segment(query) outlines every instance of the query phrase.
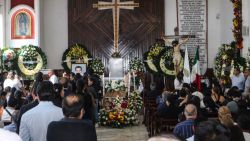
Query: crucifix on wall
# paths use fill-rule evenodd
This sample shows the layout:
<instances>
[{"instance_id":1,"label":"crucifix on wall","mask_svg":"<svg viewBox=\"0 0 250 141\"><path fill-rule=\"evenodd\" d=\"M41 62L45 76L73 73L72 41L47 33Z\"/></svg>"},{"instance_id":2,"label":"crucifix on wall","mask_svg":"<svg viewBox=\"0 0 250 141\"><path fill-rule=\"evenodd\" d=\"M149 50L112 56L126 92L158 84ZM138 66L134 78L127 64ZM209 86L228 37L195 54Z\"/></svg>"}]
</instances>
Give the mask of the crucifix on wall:
<instances>
[{"instance_id":1,"label":"crucifix on wall","mask_svg":"<svg viewBox=\"0 0 250 141\"><path fill-rule=\"evenodd\" d=\"M94 9L95 8L98 8L98 10L103 10L112 9L113 16L113 20L114 36L114 51L117 52L118 52L119 38L119 23L120 9L125 9L132 10L136 7L139 7L139 3L135 3L132 1L119 2L121 1L119 0L112 0L112 2L110 2L98 1L98 4L93 4Z\"/></svg>"},{"instance_id":2,"label":"crucifix on wall","mask_svg":"<svg viewBox=\"0 0 250 141\"><path fill-rule=\"evenodd\" d=\"M165 42L166 43L170 44L171 43L174 48L173 57L173 62L175 70L175 74L177 75L181 69L181 62L182 58L181 56L180 47L181 45L186 43L189 39L190 38L195 38L195 35L172 35L168 36L163 36L162 38ZM185 39L179 42L178 39ZM172 41L172 43L168 40L171 39Z\"/></svg>"}]
</instances>

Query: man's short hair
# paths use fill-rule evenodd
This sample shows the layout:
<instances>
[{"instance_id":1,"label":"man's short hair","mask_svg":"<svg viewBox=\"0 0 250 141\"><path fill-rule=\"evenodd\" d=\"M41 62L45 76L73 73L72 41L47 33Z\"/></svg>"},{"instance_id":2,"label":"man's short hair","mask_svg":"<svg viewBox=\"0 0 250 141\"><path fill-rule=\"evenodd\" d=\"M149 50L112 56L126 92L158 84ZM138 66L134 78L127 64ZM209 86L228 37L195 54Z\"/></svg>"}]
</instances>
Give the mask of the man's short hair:
<instances>
[{"instance_id":1,"label":"man's short hair","mask_svg":"<svg viewBox=\"0 0 250 141\"><path fill-rule=\"evenodd\" d=\"M63 113L65 117L78 117L81 113L82 108L83 110L84 103L82 97L79 95L72 94L70 95L69 95L63 99L62 106Z\"/></svg>"},{"instance_id":2,"label":"man's short hair","mask_svg":"<svg viewBox=\"0 0 250 141\"><path fill-rule=\"evenodd\" d=\"M40 82L37 87L36 92L41 102L42 101L51 101L54 93L53 85L52 82L48 81L42 81L44 82Z\"/></svg>"},{"instance_id":3,"label":"man's short hair","mask_svg":"<svg viewBox=\"0 0 250 141\"><path fill-rule=\"evenodd\" d=\"M230 130L220 124L216 121L212 120L208 120L200 123L196 126L194 136L194 141L229 141L230 139Z\"/></svg>"},{"instance_id":4,"label":"man's short hair","mask_svg":"<svg viewBox=\"0 0 250 141\"><path fill-rule=\"evenodd\" d=\"M77 66L76 65L75 70L78 68L80 68L82 71L82 67L81 66Z\"/></svg>"},{"instance_id":5,"label":"man's short hair","mask_svg":"<svg viewBox=\"0 0 250 141\"><path fill-rule=\"evenodd\" d=\"M197 114L197 109L195 105L193 104L190 104L186 105L186 106L184 110L185 117L186 116L196 116Z\"/></svg>"}]
</instances>

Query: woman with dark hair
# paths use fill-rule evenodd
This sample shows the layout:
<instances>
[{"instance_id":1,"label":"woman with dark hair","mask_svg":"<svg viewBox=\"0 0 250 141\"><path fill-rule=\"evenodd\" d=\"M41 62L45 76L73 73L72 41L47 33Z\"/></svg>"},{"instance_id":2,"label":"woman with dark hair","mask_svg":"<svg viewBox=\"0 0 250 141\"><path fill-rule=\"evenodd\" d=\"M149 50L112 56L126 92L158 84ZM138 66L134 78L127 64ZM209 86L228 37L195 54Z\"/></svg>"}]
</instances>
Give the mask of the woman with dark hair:
<instances>
[{"instance_id":1,"label":"woman with dark hair","mask_svg":"<svg viewBox=\"0 0 250 141\"><path fill-rule=\"evenodd\" d=\"M74 80L75 74L76 73L71 72L69 76L69 82L72 87L72 92L74 92L75 94L76 90L76 81Z\"/></svg>"},{"instance_id":2,"label":"woman with dark hair","mask_svg":"<svg viewBox=\"0 0 250 141\"><path fill-rule=\"evenodd\" d=\"M225 105L226 105L226 101L224 97L225 96L222 96L220 92L219 87L215 86L212 88L212 92L211 97L214 102L217 106L218 107Z\"/></svg>"},{"instance_id":3,"label":"woman with dark hair","mask_svg":"<svg viewBox=\"0 0 250 141\"><path fill-rule=\"evenodd\" d=\"M16 108L15 106L16 110L20 110L20 109L24 102L23 96L23 92L19 90L16 90L14 94L14 97L17 103L16 104Z\"/></svg>"},{"instance_id":4,"label":"woman with dark hair","mask_svg":"<svg viewBox=\"0 0 250 141\"><path fill-rule=\"evenodd\" d=\"M42 82L43 80L43 73L41 72L39 72L35 74L35 78L34 81L37 82Z\"/></svg>"},{"instance_id":5,"label":"woman with dark hair","mask_svg":"<svg viewBox=\"0 0 250 141\"><path fill-rule=\"evenodd\" d=\"M186 88L184 88L180 90L178 94L179 96L175 103L176 107L178 107L178 113L181 113L184 109L187 102L188 96L188 92L184 89Z\"/></svg>"},{"instance_id":6,"label":"woman with dark hair","mask_svg":"<svg viewBox=\"0 0 250 141\"><path fill-rule=\"evenodd\" d=\"M224 76L223 75L220 79L219 84L220 82L221 91L223 96L225 96L228 90L230 89L231 85L231 81L230 77Z\"/></svg>"},{"instance_id":7,"label":"woman with dark hair","mask_svg":"<svg viewBox=\"0 0 250 141\"><path fill-rule=\"evenodd\" d=\"M99 120L98 117L98 98L96 89L93 87L97 84L95 84L96 82L94 78L92 77L88 77L88 85L87 90L88 94L89 94L93 97L94 101L95 110L94 114L95 112L95 120L98 121Z\"/></svg>"},{"instance_id":8,"label":"woman with dark hair","mask_svg":"<svg viewBox=\"0 0 250 141\"><path fill-rule=\"evenodd\" d=\"M97 122L95 116L95 108L96 110L95 102L93 96L88 93L89 92L84 92L83 96L84 104L84 108L85 112L83 118L84 119L91 120L93 123L94 126L96 122Z\"/></svg>"},{"instance_id":9,"label":"woman with dark hair","mask_svg":"<svg viewBox=\"0 0 250 141\"><path fill-rule=\"evenodd\" d=\"M54 105L59 106L57 107L62 107L62 100L64 97L64 92L62 84L60 84L56 83L55 85L54 83L54 97L52 101Z\"/></svg>"},{"instance_id":10,"label":"woman with dark hair","mask_svg":"<svg viewBox=\"0 0 250 141\"><path fill-rule=\"evenodd\" d=\"M86 85L83 79L80 79L76 81L76 94L83 95L85 89L85 85Z\"/></svg>"},{"instance_id":11,"label":"woman with dark hair","mask_svg":"<svg viewBox=\"0 0 250 141\"><path fill-rule=\"evenodd\" d=\"M210 90L212 88L212 84L217 83L218 83L218 81L216 77L215 76L213 68L207 68L207 69L204 75L205 81L207 85L207 86Z\"/></svg>"}]
</instances>

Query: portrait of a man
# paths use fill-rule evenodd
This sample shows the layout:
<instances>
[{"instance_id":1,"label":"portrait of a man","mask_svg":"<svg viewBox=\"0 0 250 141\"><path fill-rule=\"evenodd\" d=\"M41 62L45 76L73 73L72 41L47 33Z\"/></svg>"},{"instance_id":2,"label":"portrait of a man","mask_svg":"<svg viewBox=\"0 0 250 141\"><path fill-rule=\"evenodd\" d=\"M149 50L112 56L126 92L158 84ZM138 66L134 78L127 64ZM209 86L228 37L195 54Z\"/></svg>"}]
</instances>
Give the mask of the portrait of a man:
<instances>
[{"instance_id":1,"label":"portrait of a man","mask_svg":"<svg viewBox=\"0 0 250 141\"><path fill-rule=\"evenodd\" d=\"M82 75L86 72L86 64L72 64L72 66L71 71L75 73L76 75L78 73Z\"/></svg>"}]
</instances>

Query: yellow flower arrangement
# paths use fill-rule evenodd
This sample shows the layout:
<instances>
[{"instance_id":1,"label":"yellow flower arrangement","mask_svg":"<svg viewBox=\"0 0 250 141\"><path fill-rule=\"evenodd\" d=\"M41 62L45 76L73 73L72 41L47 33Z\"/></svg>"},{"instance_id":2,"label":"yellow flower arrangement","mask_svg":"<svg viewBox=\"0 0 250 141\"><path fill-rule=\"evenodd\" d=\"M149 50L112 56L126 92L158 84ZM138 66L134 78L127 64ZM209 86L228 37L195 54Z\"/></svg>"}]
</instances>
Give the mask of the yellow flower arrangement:
<instances>
[{"instance_id":1,"label":"yellow flower arrangement","mask_svg":"<svg viewBox=\"0 0 250 141\"><path fill-rule=\"evenodd\" d=\"M69 57L76 59L82 58L83 56L88 55L86 51L79 46L77 45L73 47L72 47L66 56Z\"/></svg>"},{"instance_id":2,"label":"yellow flower arrangement","mask_svg":"<svg viewBox=\"0 0 250 141\"><path fill-rule=\"evenodd\" d=\"M91 57L90 53L86 49L85 47L81 45L76 44L69 47L69 48L64 51L62 58L62 64L63 68L67 71L71 71L71 65L75 63L83 63L88 65L89 59L89 57Z\"/></svg>"}]
</instances>

